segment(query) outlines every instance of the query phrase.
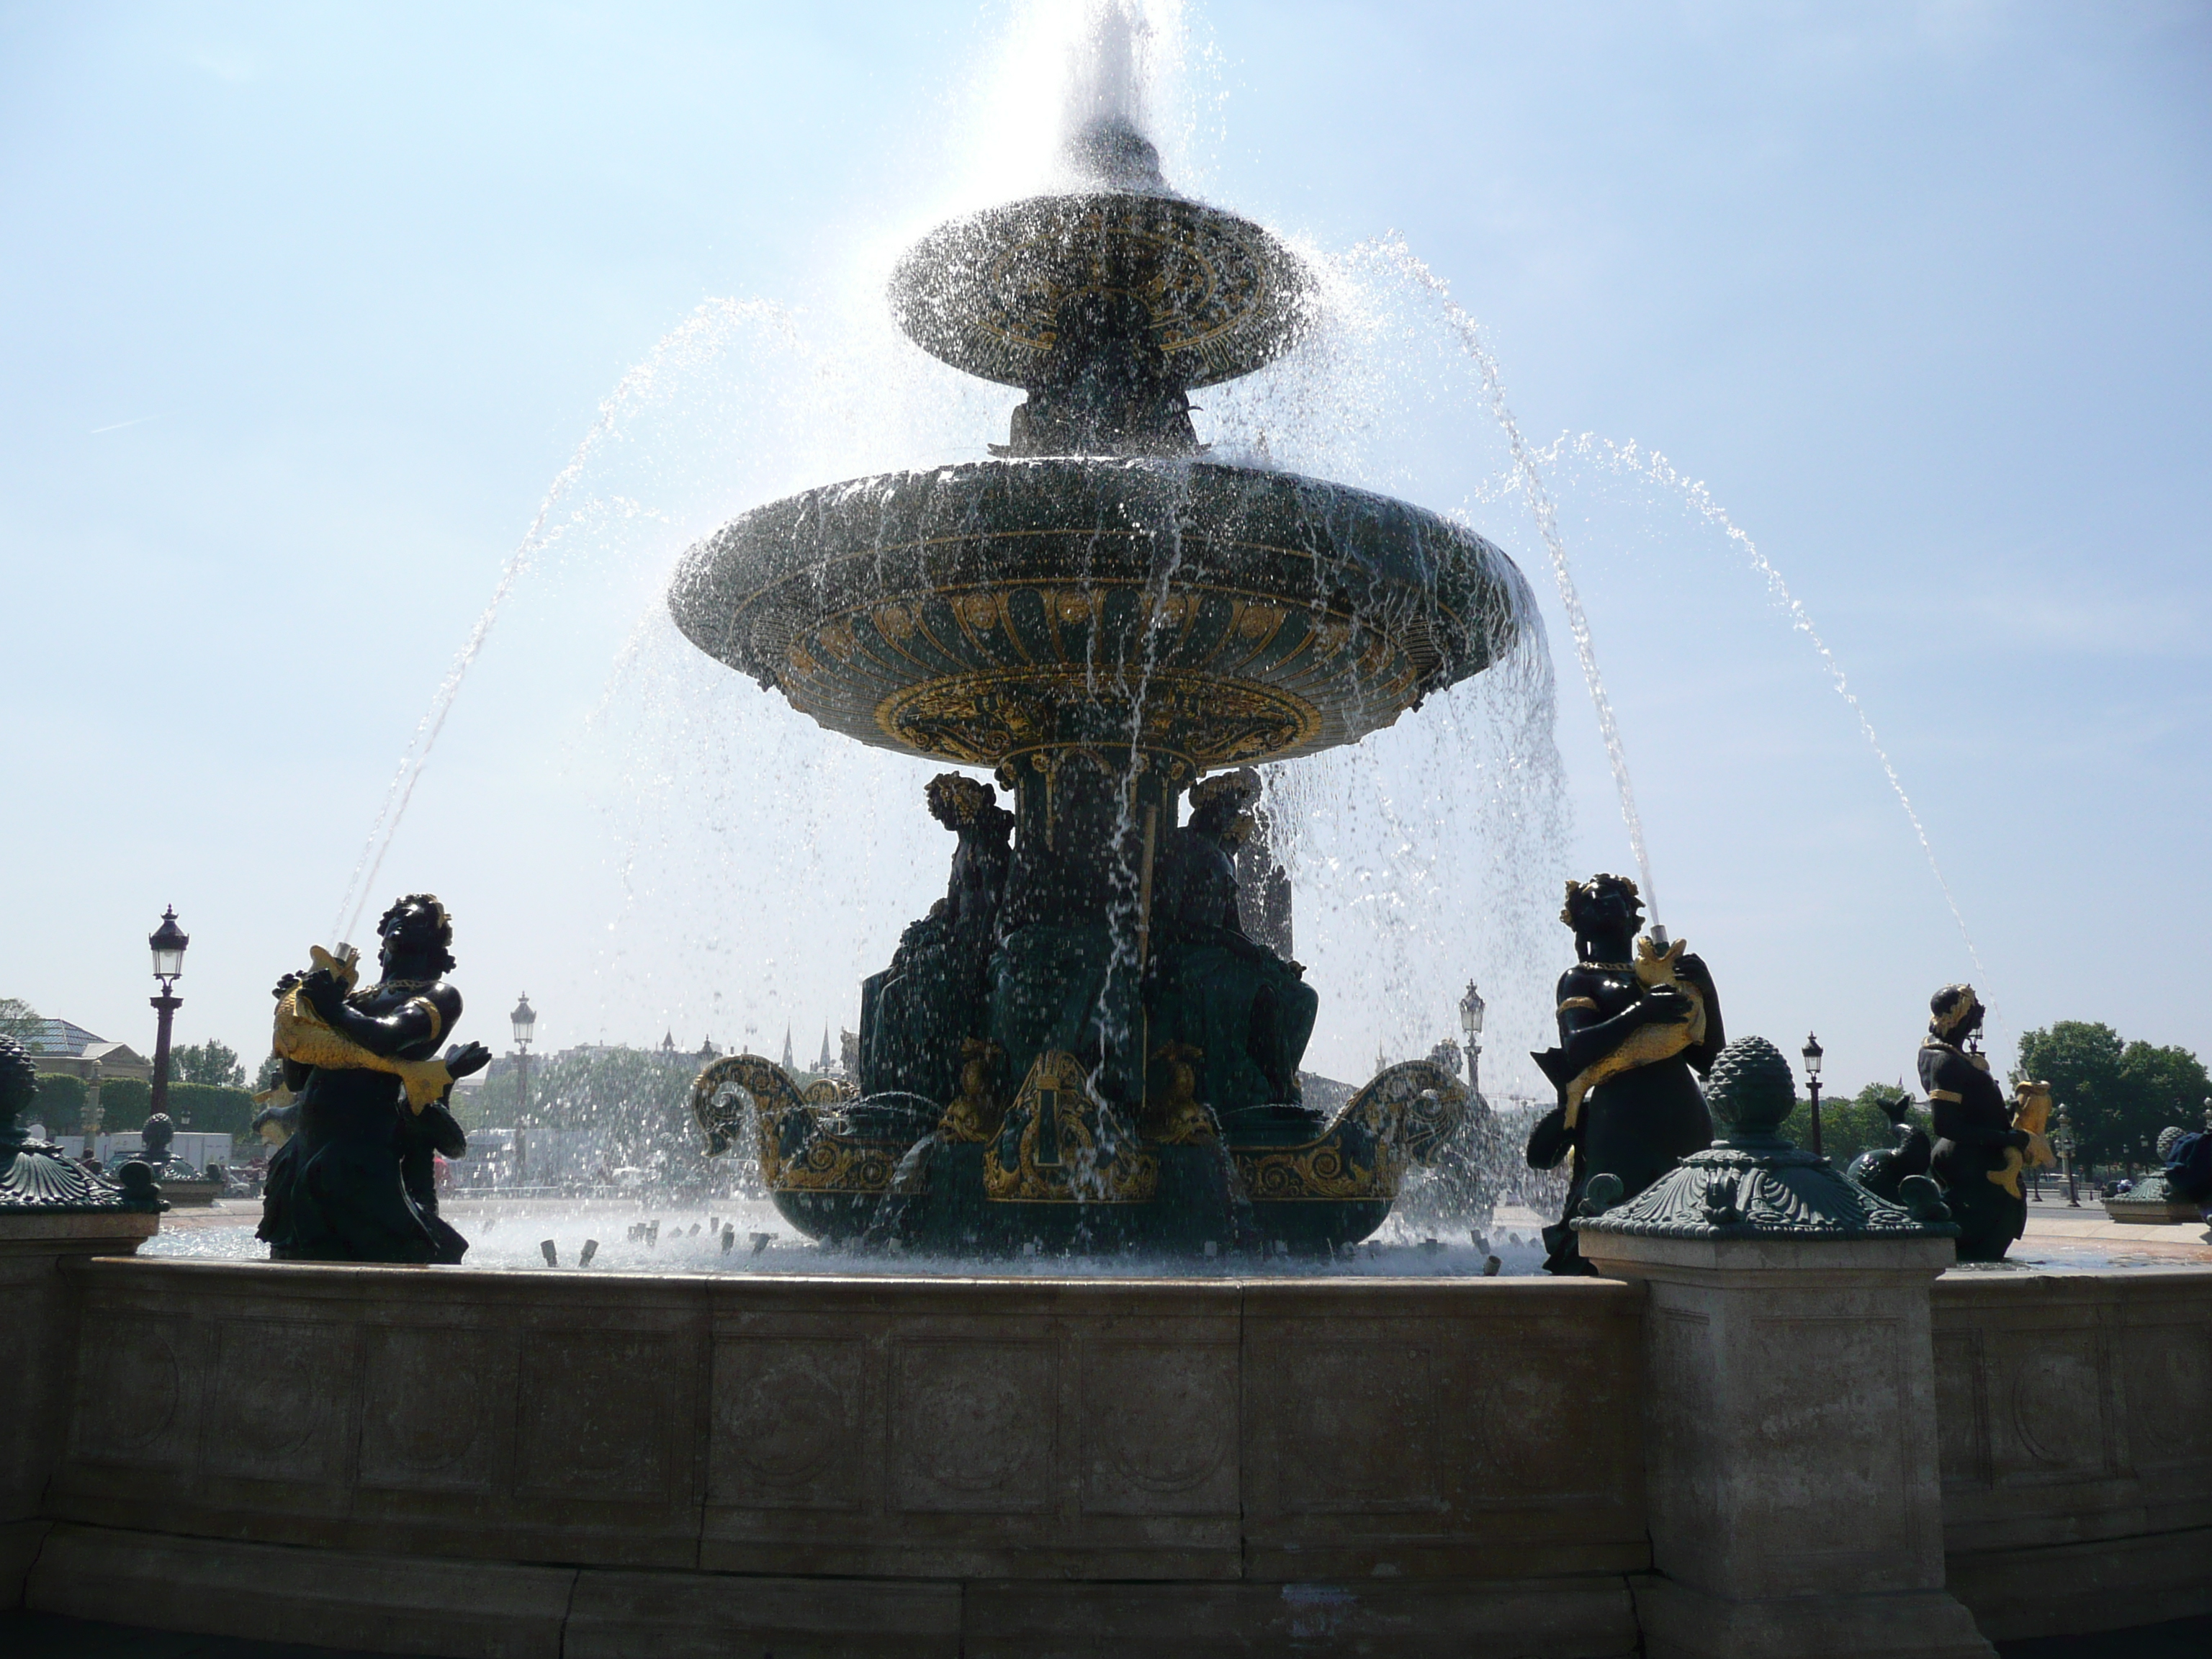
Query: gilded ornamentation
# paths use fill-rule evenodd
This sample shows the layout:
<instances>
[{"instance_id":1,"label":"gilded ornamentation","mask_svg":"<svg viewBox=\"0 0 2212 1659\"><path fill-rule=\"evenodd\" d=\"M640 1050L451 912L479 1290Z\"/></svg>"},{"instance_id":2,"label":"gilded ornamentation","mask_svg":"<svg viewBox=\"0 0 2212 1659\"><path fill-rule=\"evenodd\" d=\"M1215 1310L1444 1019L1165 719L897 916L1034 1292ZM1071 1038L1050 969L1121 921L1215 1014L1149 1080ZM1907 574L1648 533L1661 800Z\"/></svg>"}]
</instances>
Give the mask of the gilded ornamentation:
<instances>
[{"instance_id":1,"label":"gilded ornamentation","mask_svg":"<svg viewBox=\"0 0 2212 1659\"><path fill-rule=\"evenodd\" d=\"M983 1159L985 1194L993 1201L1123 1203L1149 1201L1158 1190L1158 1159L1139 1149L1137 1136L1105 1103L1091 1097L1087 1072L1073 1054L1054 1051L1038 1055Z\"/></svg>"},{"instance_id":2,"label":"gilded ornamentation","mask_svg":"<svg viewBox=\"0 0 2212 1659\"><path fill-rule=\"evenodd\" d=\"M1617 967L1611 963L1583 963L1584 969L1632 973L1644 991L1662 988L1686 997L1692 1007L1687 1021L1639 1025L1610 1051L1592 1062L1568 1083L1562 1097L1567 1128L1577 1126L1583 1101L1591 1090L1608 1079L1680 1054L1705 1042L1708 1028L1708 1015L1703 992L1696 983L1677 977L1686 941L1676 939L1662 951L1648 933L1637 940L1634 963ZM1577 1005L1595 1008L1594 1000L1573 997L1561 1003L1561 1012ZM1570 902L1583 884L1569 882ZM1633 884L1621 877L1620 880L1633 892Z\"/></svg>"},{"instance_id":3,"label":"gilded ornamentation","mask_svg":"<svg viewBox=\"0 0 2212 1659\"><path fill-rule=\"evenodd\" d=\"M974 765L995 766L1010 753L1052 743L1078 742L1089 732L1127 742L1133 723L1139 748L1181 755L1206 770L1301 747L1321 730L1321 713L1301 696L1257 683L1163 670L1146 675L1025 669L993 671L933 679L900 690L877 708L877 725L901 747ZM1142 696L1141 718L1132 721L1130 708Z\"/></svg>"},{"instance_id":4,"label":"gilded ornamentation","mask_svg":"<svg viewBox=\"0 0 2212 1659\"><path fill-rule=\"evenodd\" d=\"M710 1157L725 1152L733 1145L744 1121L744 1097L750 1097L764 1116L769 1111L802 1106L803 1101L792 1080L775 1062L758 1054L743 1054L715 1060L701 1072L693 1084L689 1103L693 1119L708 1138Z\"/></svg>"},{"instance_id":5,"label":"gilded ornamentation","mask_svg":"<svg viewBox=\"0 0 2212 1659\"><path fill-rule=\"evenodd\" d=\"M1218 1126L1212 1113L1195 1097L1196 1065L1203 1057L1203 1051L1188 1043L1176 1042L1164 1045L1152 1054L1153 1064L1165 1066L1169 1078L1161 1097L1156 1101L1148 1096L1144 1110L1149 1139L1172 1146L1212 1145L1219 1139Z\"/></svg>"},{"instance_id":6,"label":"gilded ornamentation","mask_svg":"<svg viewBox=\"0 0 2212 1659\"><path fill-rule=\"evenodd\" d=\"M300 1064L379 1072L397 1077L403 1084L410 1109L418 1115L428 1106L444 1098L454 1079L442 1057L417 1060L379 1055L332 1030L307 1000L299 984L284 990L276 1005L272 1046L276 1054ZM335 962L319 947L311 947L319 968ZM356 972L349 964L343 977L349 986ZM405 985L386 988L412 988ZM427 999L415 1000L427 1006Z\"/></svg>"},{"instance_id":7,"label":"gilded ornamentation","mask_svg":"<svg viewBox=\"0 0 2212 1659\"><path fill-rule=\"evenodd\" d=\"M1423 1060L1387 1068L1352 1098L1320 1138L1297 1147L1234 1150L1234 1160L1254 1202L1296 1200L1386 1201L1395 1198L1407 1167L1427 1162L1461 1123L1466 1109L1466 1088L1444 1067Z\"/></svg>"},{"instance_id":8,"label":"gilded ornamentation","mask_svg":"<svg viewBox=\"0 0 2212 1659\"><path fill-rule=\"evenodd\" d=\"M763 1182L772 1191L878 1194L886 1190L905 1146L842 1135L834 1108L856 1097L852 1085L830 1079L817 1079L803 1094L780 1066L761 1055L740 1054L712 1062L694 1082L690 1102L693 1117L708 1138L710 1156L720 1154L733 1145L744 1122L744 1097L753 1102L757 1151Z\"/></svg>"},{"instance_id":9,"label":"gilded ornamentation","mask_svg":"<svg viewBox=\"0 0 2212 1659\"><path fill-rule=\"evenodd\" d=\"M959 1093L945 1110L937 1130L947 1141L976 1145L990 1141L998 1133L1006 1114L1006 1105L999 1097L994 1079L1005 1054L1000 1046L984 1038L963 1038Z\"/></svg>"}]
</instances>

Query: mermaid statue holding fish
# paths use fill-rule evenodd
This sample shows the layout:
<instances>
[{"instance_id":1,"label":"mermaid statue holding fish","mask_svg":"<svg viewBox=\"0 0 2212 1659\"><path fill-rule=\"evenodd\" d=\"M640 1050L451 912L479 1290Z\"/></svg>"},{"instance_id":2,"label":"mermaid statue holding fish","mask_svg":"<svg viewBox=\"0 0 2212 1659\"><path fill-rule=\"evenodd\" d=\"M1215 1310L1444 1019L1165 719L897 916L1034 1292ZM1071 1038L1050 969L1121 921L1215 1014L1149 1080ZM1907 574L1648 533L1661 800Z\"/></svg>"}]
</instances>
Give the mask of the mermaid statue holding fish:
<instances>
[{"instance_id":1,"label":"mermaid statue holding fish","mask_svg":"<svg viewBox=\"0 0 2212 1659\"><path fill-rule=\"evenodd\" d=\"M312 969L279 981L274 1045L297 1108L297 1131L271 1158L258 1236L270 1243L272 1259L406 1263L457 1262L468 1245L437 1213L434 1190L425 1178L433 1152L457 1157L466 1143L444 1103L454 1080L483 1068L493 1056L479 1043L437 1048L462 1017L462 998L444 975L453 967L452 919L434 895L415 894L398 900L379 921L380 979L359 988L353 953L314 949Z\"/></svg>"},{"instance_id":2,"label":"mermaid statue holding fish","mask_svg":"<svg viewBox=\"0 0 2212 1659\"><path fill-rule=\"evenodd\" d=\"M1568 881L1561 918L1575 934L1577 960L1559 980L1556 1002L1559 1046L1534 1056L1559 1091L1558 1104L1533 1129L1526 1152L1530 1166L1549 1170L1571 1158L1571 1179L1560 1222L1544 1230L1547 1271L1561 1274L1589 1273L1567 1222L1577 1213L1593 1176L1609 1173L1622 1184L1615 1203L1636 1196L1686 1154L1710 1146L1712 1129L1698 1082L1725 1042L1721 1010L1711 975L1702 960L1656 927L1638 939L1644 913L1638 884L1625 876L1600 873L1585 881Z\"/></svg>"}]
</instances>

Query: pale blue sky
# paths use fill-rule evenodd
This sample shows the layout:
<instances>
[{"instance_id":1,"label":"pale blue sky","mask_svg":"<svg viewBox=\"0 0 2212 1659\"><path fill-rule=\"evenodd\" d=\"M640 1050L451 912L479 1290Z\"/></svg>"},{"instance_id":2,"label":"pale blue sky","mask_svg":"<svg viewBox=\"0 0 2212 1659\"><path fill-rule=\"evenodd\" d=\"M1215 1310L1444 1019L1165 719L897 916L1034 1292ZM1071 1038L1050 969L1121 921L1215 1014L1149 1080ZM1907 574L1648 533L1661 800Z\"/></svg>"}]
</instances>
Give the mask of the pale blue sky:
<instances>
[{"instance_id":1,"label":"pale blue sky","mask_svg":"<svg viewBox=\"0 0 2212 1659\"><path fill-rule=\"evenodd\" d=\"M992 181L975 149L1008 14L997 7L0 6L0 551L9 626L0 683L13 781L0 795L0 989L118 1038L150 1043L143 938L168 902L194 936L179 1035L262 1048L270 981L324 934L398 754L548 487L621 377L704 299L768 297L824 317L868 307L885 250ZM1170 160L1192 185L1329 253L1397 230L1482 322L1530 437L1588 433L1664 452L1776 561L1851 674L1950 874L2008 1030L2071 1016L2212 1052L2194 947L2208 933L2208 383L2212 383L2212 11L2201 5L1264 5L1222 2L1189 10L1194 55ZM454 905L474 1036L526 985L554 1045L797 1024L809 1049L942 876L905 795L805 857L647 811L652 836L686 846L641 881L638 767L584 722L627 695L609 668L684 541L848 442L779 425L871 391L861 354L788 405L728 361L692 374L594 460L588 512L491 635L378 886L434 886ZM1904 817L1815 659L1733 550L1656 487L1562 459L1562 514L1644 800L1667 919L1713 963L1734 1027L1796 1045L1817 1024L1843 1086L1905 1070L1931 988L1973 971ZM1498 458L1479 410L1419 344L1364 472L1436 508L1465 510L1551 590L1521 505L1483 493ZM744 789L896 794L927 769L841 774L781 709L708 685L659 721L737 724L736 766L789 769ZM976 452L986 404L899 359L871 465ZM1601 751L1553 611L1577 867L1627 865ZM1320 960L1322 1070L1371 1054L1357 962ZM880 855L807 927L757 873L804 884L865 844ZM1443 1028L1456 985L1496 952L1443 941L1417 1026ZM727 760L704 735L644 769L702 773ZM605 936L651 912L626 957Z\"/></svg>"}]
</instances>

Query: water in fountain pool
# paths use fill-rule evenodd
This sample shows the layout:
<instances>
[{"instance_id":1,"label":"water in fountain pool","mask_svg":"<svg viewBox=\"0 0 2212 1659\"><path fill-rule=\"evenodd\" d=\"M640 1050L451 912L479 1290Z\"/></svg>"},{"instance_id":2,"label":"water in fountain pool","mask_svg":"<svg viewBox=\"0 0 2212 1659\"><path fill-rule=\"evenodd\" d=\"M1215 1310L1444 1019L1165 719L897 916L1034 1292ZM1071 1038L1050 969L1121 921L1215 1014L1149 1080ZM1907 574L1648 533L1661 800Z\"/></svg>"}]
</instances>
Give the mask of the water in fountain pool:
<instances>
[{"instance_id":1,"label":"water in fountain pool","mask_svg":"<svg viewBox=\"0 0 2212 1659\"><path fill-rule=\"evenodd\" d=\"M1082 1255L1025 1251L983 1258L838 1248L808 1241L766 1203L724 1199L711 1210L662 1209L643 1216L635 1203L520 1201L484 1208L450 1205L445 1214L473 1241L462 1271L483 1269L658 1274L821 1274L903 1277L1126 1278L1480 1278L1493 1255L1505 1277L1540 1273L1544 1254L1528 1215L1525 1243L1510 1242L1504 1226L1492 1238L1431 1236L1394 1219L1371 1241L1329 1255L1285 1254L1271 1241L1262 1252L1191 1256L1127 1253ZM216 1219L207 1224L166 1230L141 1249L142 1257L194 1261L257 1261L267 1255L249 1220Z\"/></svg>"}]
</instances>

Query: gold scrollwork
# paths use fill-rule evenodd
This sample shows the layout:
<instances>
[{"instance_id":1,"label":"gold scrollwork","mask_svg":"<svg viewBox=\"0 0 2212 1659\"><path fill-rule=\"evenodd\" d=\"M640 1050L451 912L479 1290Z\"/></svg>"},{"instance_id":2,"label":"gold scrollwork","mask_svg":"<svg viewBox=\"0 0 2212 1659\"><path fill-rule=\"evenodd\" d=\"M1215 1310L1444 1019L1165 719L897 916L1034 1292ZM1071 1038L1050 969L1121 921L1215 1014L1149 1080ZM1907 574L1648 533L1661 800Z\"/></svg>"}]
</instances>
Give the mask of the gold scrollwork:
<instances>
[{"instance_id":1,"label":"gold scrollwork","mask_svg":"<svg viewBox=\"0 0 2212 1659\"><path fill-rule=\"evenodd\" d=\"M1385 1200L1395 1198L1407 1167L1429 1160L1464 1119L1467 1091L1450 1073L1431 1061L1413 1061L1389 1067L1358 1092L1316 1140L1290 1148L1235 1150L1232 1157L1253 1201L1328 1200L1333 1201ZM1371 1150L1364 1164L1352 1150L1356 1146Z\"/></svg>"},{"instance_id":2,"label":"gold scrollwork","mask_svg":"<svg viewBox=\"0 0 2212 1659\"><path fill-rule=\"evenodd\" d=\"M994 766L1013 750L1060 742L1064 713L1095 724L1103 701L1142 702L1136 736L1139 746L1186 755L1200 768L1210 769L1297 748L1319 736L1321 712L1304 698L1255 682L1164 669L1121 685L1112 677L1089 677L1071 669L988 670L943 677L898 690L877 706L876 724L897 745L969 764Z\"/></svg>"},{"instance_id":3,"label":"gold scrollwork","mask_svg":"<svg viewBox=\"0 0 2212 1659\"><path fill-rule=\"evenodd\" d=\"M763 1181L772 1191L878 1194L889 1189L898 1159L907 1149L890 1143L851 1140L832 1134L818 1122L796 1157L783 1158L774 1149L774 1138L768 1114L763 1114L762 1142Z\"/></svg>"},{"instance_id":4,"label":"gold scrollwork","mask_svg":"<svg viewBox=\"0 0 2212 1659\"><path fill-rule=\"evenodd\" d=\"M1147 1201L1156 1195L1158 1178L1158 1158L1139 1149L1136 1135L1106 1103L1091 1097L1088 1075L1073 1054L1048 1050L1035 1060L999 1133L984 1153L983 1180L987 1197L994 1201L1122 1203Z\"/></svg>"},{"instance_id":5,"label":"gold scrollwork","mask_svg":"<svg viewBox=\"0 0 2212 1659\"><path fill-rule=\"evenodd\" d=\"M1234 1161L1253 1202L1293 1200L1383 1200L1395 1198L1405 1161L1384 1148L1371 1166L1363 1166L1346 1156L1339 1137L1332 1135L1305 1146L1278 1151L1234 1152Z\"/></svg>"}]
</instances>

